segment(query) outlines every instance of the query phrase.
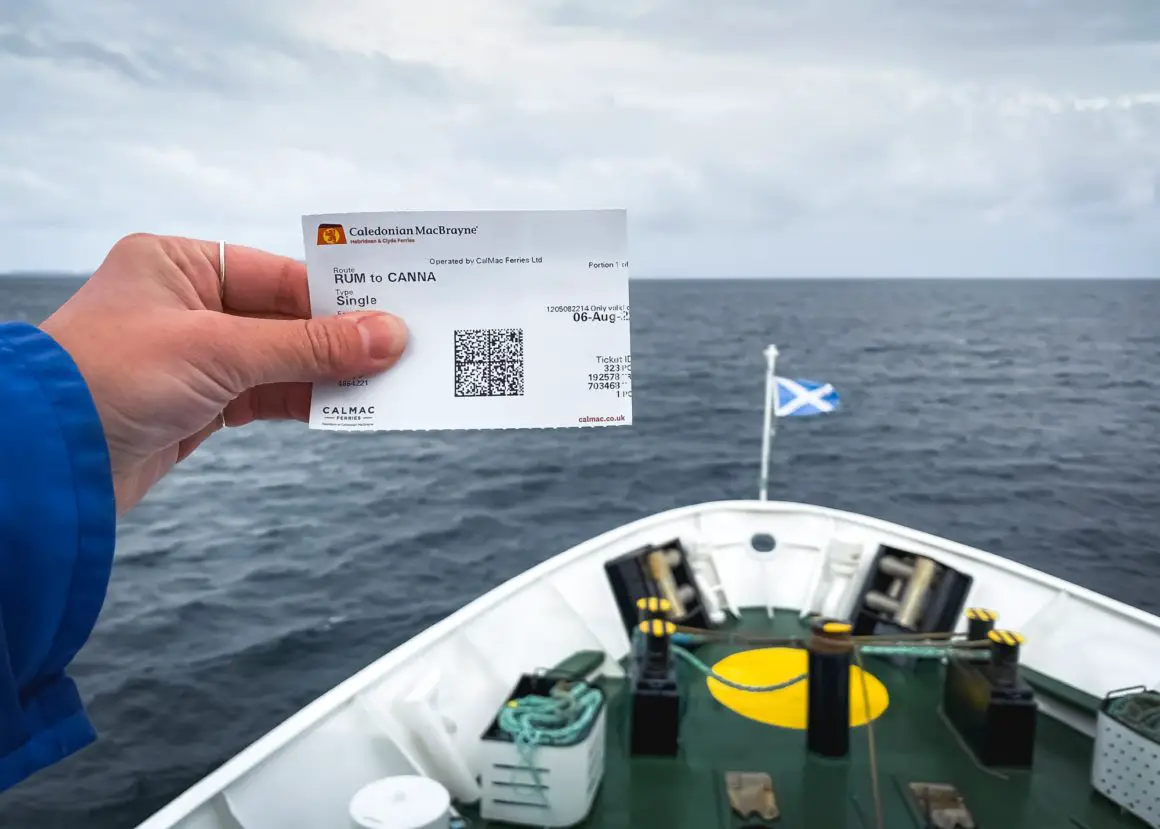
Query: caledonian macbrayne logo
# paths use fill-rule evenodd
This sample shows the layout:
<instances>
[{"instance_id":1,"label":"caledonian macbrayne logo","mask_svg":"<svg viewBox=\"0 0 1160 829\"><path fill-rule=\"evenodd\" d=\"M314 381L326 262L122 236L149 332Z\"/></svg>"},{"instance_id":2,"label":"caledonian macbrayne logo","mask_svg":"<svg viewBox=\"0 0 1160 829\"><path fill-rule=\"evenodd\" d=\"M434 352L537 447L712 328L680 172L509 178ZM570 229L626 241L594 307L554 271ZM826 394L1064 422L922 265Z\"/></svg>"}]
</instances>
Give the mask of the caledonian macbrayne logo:
<instances>
[{"instance_id":1,"label":"caledonian macbrayne logo","mask_svg":"<svg viewBox=\"0 0 1160 829\"><path fill-rule=\"evenodd\" d=\"M317 245L337 245L346 244L346 236L344 228L341 224L319 224L317 234Z\"/></svg>"}]
</instances>

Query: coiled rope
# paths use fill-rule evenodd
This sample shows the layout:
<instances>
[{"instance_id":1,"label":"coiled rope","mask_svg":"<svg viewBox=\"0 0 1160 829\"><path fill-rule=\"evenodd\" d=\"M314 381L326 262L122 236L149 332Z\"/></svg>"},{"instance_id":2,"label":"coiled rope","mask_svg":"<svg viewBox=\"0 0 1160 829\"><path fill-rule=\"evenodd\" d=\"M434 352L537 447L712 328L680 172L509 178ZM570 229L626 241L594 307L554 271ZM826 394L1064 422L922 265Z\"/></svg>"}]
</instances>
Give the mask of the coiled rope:
<instances>
[{"instance_id":1,"label":"coiled rope","mask_svg":"<svg viewBox=\"0 0 1160 829\"><path fill-rule=\"evenodd\" d=\"M548 695L529 695L510 701L500 713L498 724L500 729L511 737L518 753L531 775L545 807L549 807L540 771L533 760L537 746L566 746L575 744L597 717L603 701L603 695L600 690L583 682L578 682L569 686L557 684Z\"/></svg>"},{"instance_id":2,"label":"coiled rope","mask_svg":"<svg viewBox=\"0 0 1160 829\"><path fill-rule=\"evenodd\" d=\"M1120 697L1108 704L1108 714L1126 725L1133 727L1153 742L1160 744L1160 695L1146 692Z\"/></svg>"}]
</instances>

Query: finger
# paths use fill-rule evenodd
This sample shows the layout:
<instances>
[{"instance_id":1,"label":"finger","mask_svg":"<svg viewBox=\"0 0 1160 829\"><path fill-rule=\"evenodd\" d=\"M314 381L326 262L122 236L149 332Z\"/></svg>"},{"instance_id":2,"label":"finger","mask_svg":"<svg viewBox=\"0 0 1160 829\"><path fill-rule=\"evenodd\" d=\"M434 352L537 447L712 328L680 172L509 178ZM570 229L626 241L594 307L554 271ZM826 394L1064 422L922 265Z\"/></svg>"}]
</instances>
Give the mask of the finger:
<instances>
[{"instance_id":1,"label":"finger","mask_svg":"<svg viewBox=\"0 0 1160 829\"><path fill-rule=\"evenodd\" d=\"M189 437L179 442L178 447L178 452L175 463L181 463L208 438L223 427L222 417L216 416L213 421Z\"/></svg>"},{"instance_id":2,"label":"finger","mask_svg":"<svg viewBox=\"0 0 1160 829\"><path fill-rule=\"evenodd\" d=\"M227 406L225 412L225 421L228 427L239 427L258 420L295 420L305 422L309 421L312 386L310 383L276 383L255 387L245 392Z\"/></svg>"},{"instance_id":3,"label":"finger","mask_svg":"<svg viewBox=\"0 0 1160 829\"><path fill-rule=\"evenodd\" d=\"M275 320L216 315L211 323L215 330L206 339L206 349L199 354L208 362L204 367L237 395L253 387L268 384L350 378L380 372L397 362L408 344L406 325L394 315L372 312L363 313L297 320Z\"/></svg>"},{"instance_id":4,"label":"finger","mask_svg":"<svg viewBox=\"0 0 1160 829\"><path fill-rule=\"evenodd\" d=\"M227 244L225 254L225 292L223 306L226 311L248 314L268 315L302 319L309 317L311 313L305 264L299 261L250 247ZM198 240L197 244L203 254L212 264L214 272L219 277L219 242Z\"/></svg>"}]
</instances>

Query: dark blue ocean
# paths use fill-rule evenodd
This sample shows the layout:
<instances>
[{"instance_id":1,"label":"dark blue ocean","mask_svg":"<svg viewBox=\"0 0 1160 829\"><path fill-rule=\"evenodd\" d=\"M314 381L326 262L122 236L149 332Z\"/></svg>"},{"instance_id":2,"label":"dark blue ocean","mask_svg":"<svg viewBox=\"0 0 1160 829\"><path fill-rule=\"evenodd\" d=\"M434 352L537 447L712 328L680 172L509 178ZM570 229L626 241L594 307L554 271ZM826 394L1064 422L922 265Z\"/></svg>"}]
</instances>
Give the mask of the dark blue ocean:
<instances>
[{"instance_id":1,"label":"dark blue ocean","mask_svg":"<svg viewBox=\"0 0 1160 829\"><path fill-rule=\"evenodd\" d=\"M779 374L831 381L843 396L838 414L784 421L775 442L773 498L811 502L878 516L991 550L1157 613L1160 608L1160 281L733 281L635 281L633 285L634 426L609 429L350 435L310 432L301 424L256 425L214 437L123 521L109 597L92 638L72 669L102 737L95 746L0 798L0 827L122 829L142 819L328 687L504 579L594 534L659 510L709 500L756 497L766 343L780 346ZM0 280L0 319L41 320L77 287L75 280Z\"/></svg>"}]
</instances>

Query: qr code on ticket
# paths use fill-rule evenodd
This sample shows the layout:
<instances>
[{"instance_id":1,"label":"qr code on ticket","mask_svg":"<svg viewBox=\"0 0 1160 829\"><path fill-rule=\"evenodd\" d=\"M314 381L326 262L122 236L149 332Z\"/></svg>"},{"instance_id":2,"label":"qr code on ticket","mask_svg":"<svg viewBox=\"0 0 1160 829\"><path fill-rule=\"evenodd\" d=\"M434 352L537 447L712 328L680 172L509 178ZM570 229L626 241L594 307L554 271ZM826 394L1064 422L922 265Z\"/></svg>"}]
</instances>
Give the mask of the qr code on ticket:
<instances>
[{"instance_id":1,"label":"qr code on ticket","mask_svg":"<svg viewBox=\"0 0 1160 829\"><path fill-rule=\"evenodd\" d=\"M522 329L506 328L499 329L454 330L454 393L456 397L524 396L524 333Z\"/></svg>"}]
</instances>

